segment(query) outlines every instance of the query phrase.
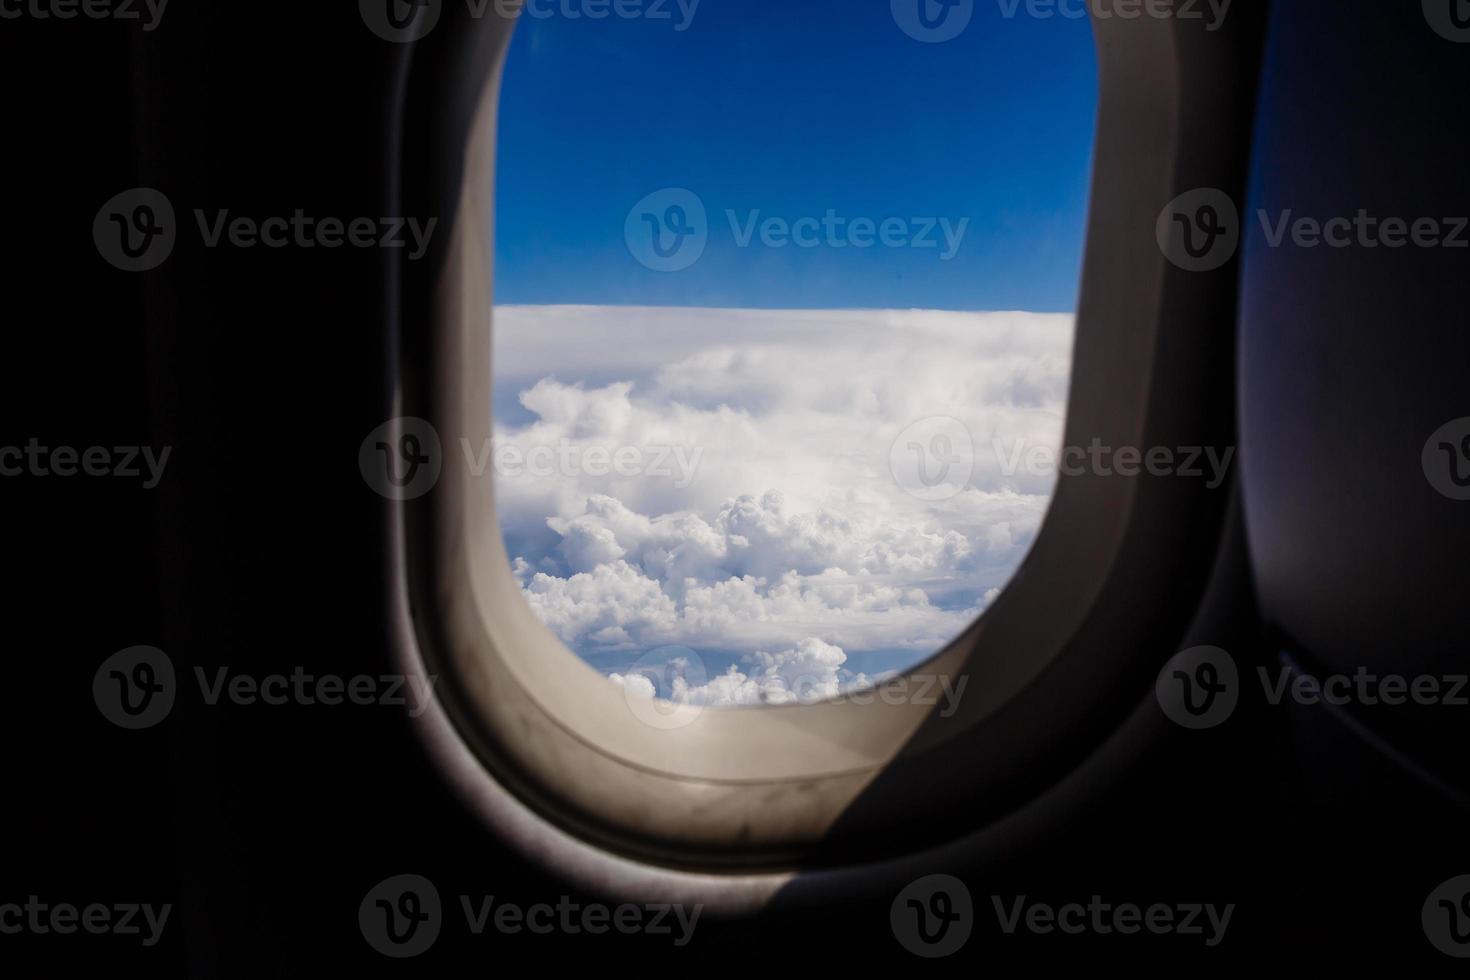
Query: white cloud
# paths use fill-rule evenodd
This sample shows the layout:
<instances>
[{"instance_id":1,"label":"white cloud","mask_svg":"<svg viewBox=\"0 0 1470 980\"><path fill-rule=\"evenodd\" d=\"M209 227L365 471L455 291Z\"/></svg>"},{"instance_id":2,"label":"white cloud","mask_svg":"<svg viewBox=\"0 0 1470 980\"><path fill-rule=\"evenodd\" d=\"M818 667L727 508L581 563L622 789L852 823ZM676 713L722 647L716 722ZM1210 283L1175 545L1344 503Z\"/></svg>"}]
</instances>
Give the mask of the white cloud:
<instances>
[{"instance_id":1,"label":"white cloud","mask_svg":"<svg viewBox=\"0 0 1470 980\"><path fill-rule=\"evenodd\" d=\"M764 704L808 703L835 697L840 693L872 687L879 679L844 669L847 657L840 647L809 637L787 650L777 653L758 651L743 658L744 668L733 664L724 672L706 680L685 657L678 657L658 666L655 673L668 677L667 691L662 691L647 673L609 674L613 682L644 698L660 697L672 703L719 707Z\"/></svg>"},{"instance_id":2,"label":"white cloud","mask_svg":"<svg viewBox=\"0 0 1470 980\"><path fill-rule=\"evenodd\" d=\"M689 688L708 704L749 703L792 696L790 669L835 685L854 681L841 666L853 652L881 653L915 662L956 636L1004 586L1036 536L1051 492L1051 476L1003 472L994 441L1058 448L1071 359L1072 317L1050 314L907 311L773 311L567 307L501 307L496 310L495 381L515 385L525 418L495 425L496 447L563 446L574 453L630 447L678 447L697 464L685 486L671 460L666 474L649 465L633 476L575 468L550 475L497 476L497 508L528 603L563 640L582 654L677 644L741 656L741 667ZM928 502L906 493L890 471L890 446L914 422L937 415L959 419L972 438L970 483L949 499Z\"/></svg>"}]
</instances>

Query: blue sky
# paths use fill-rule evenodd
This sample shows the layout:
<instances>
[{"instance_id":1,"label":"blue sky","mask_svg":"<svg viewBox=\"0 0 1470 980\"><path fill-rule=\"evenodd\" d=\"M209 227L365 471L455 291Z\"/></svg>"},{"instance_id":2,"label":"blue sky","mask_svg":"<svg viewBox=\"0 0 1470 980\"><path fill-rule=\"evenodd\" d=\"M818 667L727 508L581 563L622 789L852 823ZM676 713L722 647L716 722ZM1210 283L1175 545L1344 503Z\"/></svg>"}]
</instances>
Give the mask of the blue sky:
<instances>
[{"instance_id":1,"label":"blue sky","mask_svg":"<svg viewBox=\"0 0 1470 980\"><path fill-rule=\"evenodd\" d=\"M888 0L701 0L685 31L676 0L667 0L673 20L521 18L504 73L498 149L495 301L501 304L577 304L811 309L894 308L1071 312L1076 302L1096 96L1096 65L1090 26L1080 19L1004 16L1001 0L974 0L973 19L961 35L944 43L919 43L898 28ZM822 217L830 208L843 218L969 219L959 251L945 262L939 249L738 246L727 219ZM640 198L666 187L688 188L707 206L709 242L698 262L680 272L656 272L637 263L624 241L624 220Z\"/></svg>"}]
</instances>

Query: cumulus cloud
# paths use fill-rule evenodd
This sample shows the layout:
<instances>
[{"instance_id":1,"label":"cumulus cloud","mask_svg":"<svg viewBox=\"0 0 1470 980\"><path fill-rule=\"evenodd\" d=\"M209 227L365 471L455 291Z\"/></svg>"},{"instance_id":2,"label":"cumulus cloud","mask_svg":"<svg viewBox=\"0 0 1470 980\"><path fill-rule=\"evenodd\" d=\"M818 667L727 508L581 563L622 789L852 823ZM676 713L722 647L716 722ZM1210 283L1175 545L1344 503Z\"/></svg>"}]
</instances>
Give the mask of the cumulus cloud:
<instances>
[{"instance_id":1,"label":"cumulus cloud","mask_svg":"<svg viewBox=\"0 0 1470 980\"><path fill-rule=\"evenodd\" d=\"M725 672L707 680L701 676L691 679L689 659L677 656L658 666L654 672L611 673L608 679L644 698L660 697L672 703L719 707L765 704L809 703L834 697L838 694L871 687L880 679L844 669L847 658L841 647L808 636L792 648L778 653L759 651L744 657L741 666L731 664ZM666 691L660 689L654 678L662 674L668 681Z\"/></svg>"},{"instance_id":2,"label":"cumulus cloud","mask_svg":"<svg viewBox=\"0 0 1470 980\"><path fill-rule=\"evenodd\" d=\"M496 452L555 447L557 466L538 471L497 472L495 492L505 538L528 604L573 650L586 656L622 651L631 657L669 643L724 655L733 662L714 677L657 692L710 704L778 703L836 694L840 687L872 680L843 666L851 654L884 659L885 669L913 664L960 633L1003 588L1035 538L1052 490L1052 476L1008 468L1002 458L1016 446L1059 447L1070 364L1072 317L1048 314L911 311L777 311L568 307L500 307L495 321L497 405L514 390L517 411L495 421ZM895 476L895 439L933 416L958 420L969 444L935 443L969 478L930 500ZM642 689L638 675L615 673L615 680Z\"/></svg>"}]
</instances>

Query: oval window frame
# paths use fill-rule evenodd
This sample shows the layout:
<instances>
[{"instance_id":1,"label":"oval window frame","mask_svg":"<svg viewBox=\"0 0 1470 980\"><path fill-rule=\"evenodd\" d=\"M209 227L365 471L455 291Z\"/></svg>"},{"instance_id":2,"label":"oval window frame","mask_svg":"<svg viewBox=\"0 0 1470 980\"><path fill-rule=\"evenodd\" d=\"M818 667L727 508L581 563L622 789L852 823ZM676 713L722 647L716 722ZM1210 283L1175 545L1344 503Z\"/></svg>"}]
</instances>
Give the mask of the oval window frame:
<instances>
[{"instance_id":1,"label":"oval window frame","mask_svg":"<svg viewBox=\"0 0 1470 980\"><path fill-rule=\"evenodd\" d=\"M968 686L956 712L942 719L931 705L887 699L706 711L682 728L654 728L636 719L620 690L577 660L523 602L503 547L489 487L457 452L447 452L435 492L414 500L389 502L392 563L387 585L402 669L437 680L438 703L416 722L437 764L499 834L586 882L739 905L765 899L800 870L849 868L959 841L1050 787L1118 726L1187 630L1190 613L1207 583L1230 495L1186 480L1063 475L1032 550L1006 589L962 637L901 677L945 675ZM1154 242L1155 218L1175 196L1202 185L1243 192L1253 91L1215 84L1215 78L1252 76L1263 28L1257 13L1214 31L1174 18L1094 19L1101 88L1065 444L1144 446L1233 445L1233 342L1236 260L1205 274L1172 267ZM399 262L391 416L423 417L435 426L444 447L485 444L490 435L491 292L495 122L504 52L514 20L472 16L448 4L438 31L404 49L399 151L402 212L445 215L434 251L415 267Z\"/></svg>"}]
</instances>

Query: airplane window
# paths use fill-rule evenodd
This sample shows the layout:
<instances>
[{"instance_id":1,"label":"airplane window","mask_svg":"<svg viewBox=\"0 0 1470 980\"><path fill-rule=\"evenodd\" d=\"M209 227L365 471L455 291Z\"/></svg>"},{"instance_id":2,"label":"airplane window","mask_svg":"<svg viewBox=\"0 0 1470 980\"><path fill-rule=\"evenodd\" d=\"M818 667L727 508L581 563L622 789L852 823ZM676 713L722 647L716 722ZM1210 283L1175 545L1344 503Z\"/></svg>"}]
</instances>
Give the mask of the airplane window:
<instances>
[{"instance_id":1,"label":"airplane window","mask_svg":"<svg viewBox=\"0 0 1470 980\"><path fill-rule=\"evenodd\" d=\"M492 444L474 455L491 468L501 533L523 599L573 653L630 692L719 707L826 699L918 665L960 634L997 598L1039 532L1056 478L1067 394L1097 90L1089 19L1009 4L739 4L694 1L610 6L602 18L567 16L568 5L526 5L504 65L497 142Z\"/></svg>"}]
</instances>

